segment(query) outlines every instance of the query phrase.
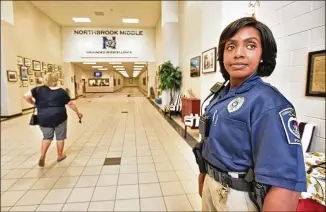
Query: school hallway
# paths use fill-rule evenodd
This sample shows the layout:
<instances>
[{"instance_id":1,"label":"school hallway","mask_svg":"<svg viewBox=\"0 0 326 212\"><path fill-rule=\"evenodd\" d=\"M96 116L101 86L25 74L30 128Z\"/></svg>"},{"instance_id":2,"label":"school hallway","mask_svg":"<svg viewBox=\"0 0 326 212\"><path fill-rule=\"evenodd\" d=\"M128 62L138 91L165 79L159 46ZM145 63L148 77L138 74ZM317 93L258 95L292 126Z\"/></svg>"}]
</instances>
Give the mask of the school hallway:
<instances>
[{"instance_id":1,"label":"school hallway","mask_svg":"<svg viewBox=\"0 0 326 212\"><path fill-rule=\"evenodd\" d=\"M31 114L27 114L16 118L1 122L1 211L112 211L201 211L201 199L198 193L197 185L198 169L191 147L187 143L171 126L149 101L134 89L112 94L87 94L85 98L76 99L76 104L84 116L81 125L73 111L68 108L68 138L65 142L66 159L59 163L56 162L56 146L54 141L49 149L45 162L45 167L41 169L38 165L42 135L38 126L32 126L28 125ZM129 92L138 95L128 97Z\"/></svg>"}]
</instances>

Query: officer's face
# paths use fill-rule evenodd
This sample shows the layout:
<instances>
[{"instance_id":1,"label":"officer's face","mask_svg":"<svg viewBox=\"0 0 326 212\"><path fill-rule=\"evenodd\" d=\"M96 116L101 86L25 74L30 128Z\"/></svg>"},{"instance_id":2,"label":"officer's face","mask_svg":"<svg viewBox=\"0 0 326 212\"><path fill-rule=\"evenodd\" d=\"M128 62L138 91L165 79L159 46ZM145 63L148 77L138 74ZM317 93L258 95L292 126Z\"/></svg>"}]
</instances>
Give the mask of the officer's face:
<instances>
[{"instance_id":1,"label":"officer's face","mask_svg":"<svg viewBox=\"0 0 326 212\"><path fill-rule=\"evenodd\" d=\"M258 31L253 27L244 27L237 32L231 39L227 41L224 50L224 64L225 68L230 75L231 83L232 85L232 81L238 81L242 82L253 74L257 70L262 54L262 49L260 35Z\"/></svg>"}]
</instances>

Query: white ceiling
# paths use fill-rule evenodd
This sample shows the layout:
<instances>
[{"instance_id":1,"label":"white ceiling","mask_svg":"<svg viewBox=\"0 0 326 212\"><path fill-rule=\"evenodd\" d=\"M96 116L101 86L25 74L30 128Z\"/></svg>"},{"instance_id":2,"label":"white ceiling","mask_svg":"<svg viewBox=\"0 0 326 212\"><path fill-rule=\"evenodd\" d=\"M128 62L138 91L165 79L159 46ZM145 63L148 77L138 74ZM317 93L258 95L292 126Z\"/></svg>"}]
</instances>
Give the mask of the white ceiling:
<instances>
[{"instance_id":1,"label":"white ceiling","mask_svg":"<svg viewBox=\"0 0 326 212\"><path fill-rule=\"evenodd\" d=\"M96 71L99 69L97 68L92 68L92 66L103 66L103 68L107 68L109 72L110 71L115 71L115 68L112 66L124 66L125 69L129 76L130 77L134 76L133 75L134 62L123 62L120 64L110 64L107 62L97 62L96 65L86 64L81 63L83 62L73 62L73 64L74 64L86 71ZM145 65L137 65L136 63L136 66L144 66L144 67L139 74L139 75L146 70L147 70L147 64ZM98 71L105 72L105 70L103 71L100 70Z\"/></svg>"},{"instance_id":2,"label":"white ceiling","mask_svg":"<svg viewBox=\"0 0 326 212\"><path fill-rule=\"evenodd\" d=\"M38 8L61 26L90 27L128 27L139 28L137 27L151 28L155 27L160 16L161 6L160 1L30 1ZM74 17L89 17L92 22L88 23L76 23L71 19ZM122 24L122 18L139 18L139 23L135 24ZM103 12L105 16L96 16L93 12Z\"/></svg>"}]
</instances>

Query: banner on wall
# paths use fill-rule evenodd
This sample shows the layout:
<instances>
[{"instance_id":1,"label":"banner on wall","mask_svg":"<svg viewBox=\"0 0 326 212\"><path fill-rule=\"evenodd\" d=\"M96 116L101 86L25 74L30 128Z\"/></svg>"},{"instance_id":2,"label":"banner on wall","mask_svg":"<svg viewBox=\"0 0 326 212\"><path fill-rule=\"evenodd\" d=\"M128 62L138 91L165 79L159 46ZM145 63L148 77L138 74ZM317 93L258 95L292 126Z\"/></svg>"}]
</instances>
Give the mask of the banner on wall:
<instances>
[{"instance_id":1,"label":"banner on wall","mask_svg":"<svg viewBox=\"0 0 326 212\"><path fill-rule=\"evenodd\" d=\"M155 31L147 29L85 29L67 27L63 29L63 46L64 62L70 62L99 61L154 61L153 55L155 55Z\"/></svg>"}]
</instances>

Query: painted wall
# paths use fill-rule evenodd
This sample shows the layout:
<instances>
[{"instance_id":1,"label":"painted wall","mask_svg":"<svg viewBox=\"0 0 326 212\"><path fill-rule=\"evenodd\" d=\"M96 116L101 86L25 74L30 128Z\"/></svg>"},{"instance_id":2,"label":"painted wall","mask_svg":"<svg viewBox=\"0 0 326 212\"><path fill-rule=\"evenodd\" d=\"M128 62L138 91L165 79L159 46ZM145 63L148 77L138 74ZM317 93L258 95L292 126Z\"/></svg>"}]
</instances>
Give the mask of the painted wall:
<instances>
[{"instance_id":1,"label":"painted wall","mask_svg":"<svg viewBox=\"0 0 326 212\"><path fill-rule=\"evenodd\" d=\"M145 29L139 28L135 29L117 28L86 28L64 27L62 29L62 47L64 55L63 56L65 62L78 62L95 61L99 62L110 61L118 62L149 61L155 61L155 29ZM103 37L105 37L112 42L115 37L115 47L111 46L111 47L106 46ZM117 31L118 34L110 35L94 34L98 31L110 32ZM124 35L120 33L122 32L133 31L142 34L134 35ZM86 34L76 34L84 31L86 31Z\"/></svg>"},{"instance_id":2,"label":"painted wall","mask_svg":"<svg viewBox=\"0 0 326 212\"><path fill-rule=\"evenodd\" d=\"M325 2L317 1L289 1L285 2L277 1L260 1L260 8L257 9L256 15L257 19L263 22L271 28L277 41L278 48L277 65L275 70L271 77L264 79L269 82L281 91L294 105L299 119L316 125L317 129L314 135L312 147L311 151L325 151L325 99L308 97L304 96L306 75L307 59L308 52L318 50L325 49ZM191 2L179 2L180 32L182 38L180 46L180 63L183 72L187 72L187 68L191 57L200 54L204 51L213 47L217 47L220 35L223 29L230 23L238 18L249 15L250 11L248 7L249 1L219 1ZM191 79L184 74L184 80L182 90L186 91L189 87L199 93L202 100L209 94L209 88L217 81L223 81L217 63L217 71L213 73L201 75L200 80L196 79ZM199 38L202 42L194 42ZM200 82L200 88L197 87ZM191 18L194 16L198 18Z\"/></svg>"},{"instance_id":3,"label":"painted wall","mask_svg":"<svg viewBox=\"0 0 326 212\"><path fill-rule=\"evenodd\" d=\"M10 70L17 70L17 60L16 56L20 56L39 61L53 64L62 65L61 42L61 29L59 25L52 20L32 4L27 1L14 1L10 6L10 2L5 3L1 2L3 16L2 19L6 18L8 23L12 23L15 25L5 25L1 24L1 29L3 37L2 44L6 45L10 45L10 49L6 47L2 48L2 54L4 54L3 61L6 67L1 71ZM7 115L12 115L18 112L17 110L26 109L32 106L23 100L23 94L35 86L28 81L28 87L19 87L18 89L14 88L19 86L19 82L15 83L11 83L8 87L8 96L14 96L18 99L7 101ZM6 108L3 104L1 108Z\"/></svg>"},{"instance_id":4,"label":"painted wall","mask_svg":"<svg viewBox=\"0 0 326 212\"><path fill-rule=\"evenodd\" d=\"M123 86L126 87L134 87L138 86L138 78L128 77L130 78L124 78L124 82Z\"/></svg>"},{"instance_id":5,"label":"painted wall","mask_svg":"<svg viewBox=\"0 0 326 212\"><path fill-rule=\"evenodd\" d=\"M147 87L148 83L148 79L147 75L148 73L149 72L145 71L143 73L138 76L138 87L146 92L148 92L148 85ZM146 85L143 84L143 80L145 77L145 81Z\"/></svg>"}]
</instances>

